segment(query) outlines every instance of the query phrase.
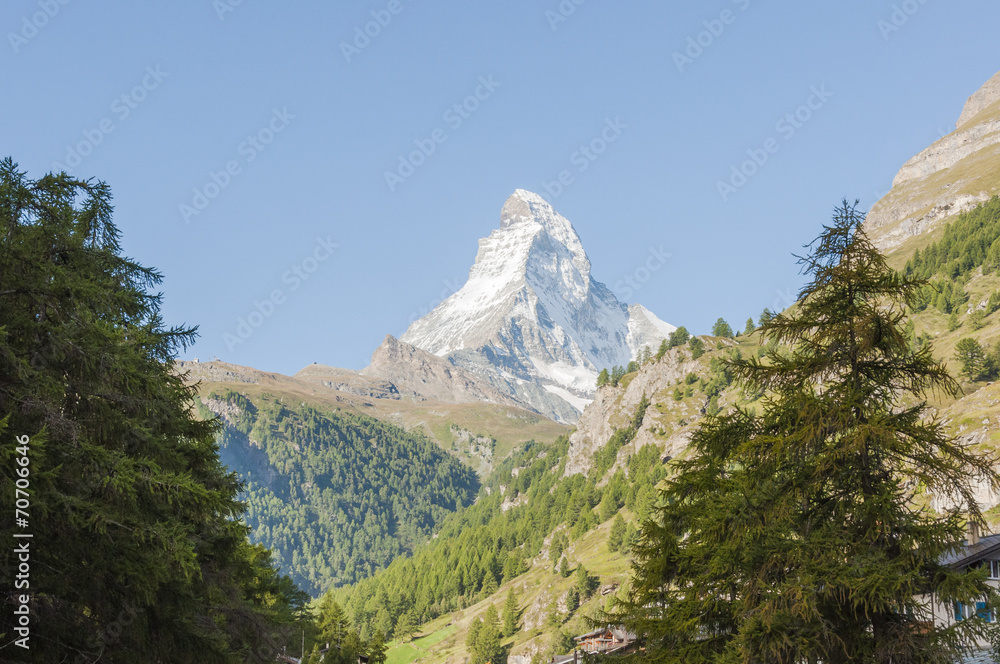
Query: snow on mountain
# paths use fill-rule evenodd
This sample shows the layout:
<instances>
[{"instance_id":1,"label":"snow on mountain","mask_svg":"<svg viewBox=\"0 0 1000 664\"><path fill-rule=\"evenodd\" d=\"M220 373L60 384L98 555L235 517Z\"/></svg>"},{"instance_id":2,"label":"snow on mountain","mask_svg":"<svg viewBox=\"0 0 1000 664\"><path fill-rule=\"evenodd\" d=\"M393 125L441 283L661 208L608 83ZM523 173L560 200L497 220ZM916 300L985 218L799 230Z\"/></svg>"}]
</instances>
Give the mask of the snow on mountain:
<instances>
[{"instance_id":1,"label":"snow on mountain","mask_svg":"<svg viewBox=\"0 0 1000 664\"><path fill-rule=\"evenodd\" d=\"M647 345L654 349L674 328L641 306L622 304L606 286L591 277L591 263L572 224L537 194L518 189L502 207L501 226L479 242L479 250L465 285L426 316L414 322L400 340L448 360L454 365L485 377L495 387L560 421L573 421L594 396L597 372L602 368L627 364Z\"/></svg>"}]
</instances>

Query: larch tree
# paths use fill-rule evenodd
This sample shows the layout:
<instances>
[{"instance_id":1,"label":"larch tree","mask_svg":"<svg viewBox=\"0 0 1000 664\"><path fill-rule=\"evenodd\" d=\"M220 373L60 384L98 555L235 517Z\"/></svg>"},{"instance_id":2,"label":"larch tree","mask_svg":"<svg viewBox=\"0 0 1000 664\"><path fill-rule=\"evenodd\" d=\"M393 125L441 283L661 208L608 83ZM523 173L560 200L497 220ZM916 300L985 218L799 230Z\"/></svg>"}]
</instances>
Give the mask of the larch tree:
<instances>
[{"instance_id":1,"label":"larch tree","mask_svg":"<svg viewBox=\"0 0 1000 664\"><path fill-rule=\"evenodd\" d=\"M160 316L159 273L121 255L120 234L112 220L111 192L105 183L76 180L63 173L30 180L9 157L0 163L0 495L14 499L15 485L28 490L31 508L17 532L31 533L29 607L31 661L55 662L241 662L274 660L282 627L291 624L307 599L274 569L269 551L249 543L238 496L241 482L221 464L215 440L216 422L198 420L192 409L195 391L174 372L173 359L194 339L195 329L165 326ZM22 651L12 643L18 624L11 609L0 616L5 662ZM16 556L0 557L0 577L14 579ZM14 475L17 455L29 460L27 476ZM0 527L4 541L13 542L12 521ZM3 595L8 609L16 591L10 584Z\"/></svg>"},{"instance_id":2,"label":"larch tree","mask_svg":"<svg viewBox=\"0 0 1000 664\"><path fill-rule=\"evenodd\" d=\"M983 523L973 490L978 486L999 487L992 459L948 436L924 405L928 394L956 395L959 387L926 346L914 350L905 334L907 304L921 284L893 272L862 230L863 214L845 200L801 262L812 281L801 291L796 311L762 320L762 336L777 343L765 357L733 361L734 374L746 387L766 393L758 413L740 409L706 418L691 440L692 456L677 463L678 473L667 482L654 517L646 521L636 552L631 593L618 607L616 617L645 637L648 657L654 661L752 663L951 662L989 629L986 621L975 617L945 626L932 622L931 601L997 604L996 594L981 571L956 570L943 562L962 543L966 521ZM952 507L934 513L919 497L924 491L948 498Z\"/></svg>"}]
</instances>

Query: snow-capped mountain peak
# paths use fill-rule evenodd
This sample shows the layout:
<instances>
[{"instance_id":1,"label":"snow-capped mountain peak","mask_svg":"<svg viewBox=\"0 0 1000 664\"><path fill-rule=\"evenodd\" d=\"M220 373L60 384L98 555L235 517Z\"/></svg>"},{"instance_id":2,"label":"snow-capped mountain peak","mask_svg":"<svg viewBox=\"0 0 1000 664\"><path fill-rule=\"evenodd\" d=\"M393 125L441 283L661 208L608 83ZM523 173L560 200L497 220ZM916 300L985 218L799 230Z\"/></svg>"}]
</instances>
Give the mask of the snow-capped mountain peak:
<instances>
[{"instance_id":1,"label":"snow-capped mountain peak","mask_svg":"<svg viewBox=\"0 0 1000 664\"><path fill-rule=\"evenodd\" d=\"M618 301L609 289L591 277L591 263L572 224L539 195L519 189L503 204L500 227L480 241L477 255L466 284L429 314L413 323L400 340L447 359L455 365L484 376L495 386L557 419L575 422L576 416L594 395L596 376L601 368L627 364L646 344L655 347L673 328L639 305L630 307Z\"/></svg>"}]
</instances>

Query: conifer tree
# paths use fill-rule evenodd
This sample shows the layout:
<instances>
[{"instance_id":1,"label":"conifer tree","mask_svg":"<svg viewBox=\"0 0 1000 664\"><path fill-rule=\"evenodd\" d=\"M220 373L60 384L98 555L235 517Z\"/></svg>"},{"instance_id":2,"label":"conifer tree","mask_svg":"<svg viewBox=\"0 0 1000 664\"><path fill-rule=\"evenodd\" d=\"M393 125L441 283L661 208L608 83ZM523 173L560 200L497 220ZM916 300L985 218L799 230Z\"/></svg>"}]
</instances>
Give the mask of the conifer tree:
<instances>
[{"instance_id":1,"label":"conifer tree","mask_svg":"<svg viewBox=\"0 0 1000 664\"><path fill-rule=\"evenodd\" d=\"M319 608L319 619L318 623L320 640L337 647L341 646L349 628L349 622L341 606L333 600L332 595L328 593L321 600Z\"/></svg>"},{"instance_id":2,"label":"conifer tree","mask_svg":"<svg viewBox=\"0 0 1000 664\"><path fill-rule=\"evenodd\" d=\"M639 530L635 526L633 523L628 523L622 538L622 543L620 549L621 553L628 555L632 553L636 544L639 542L640 536Z\"/></svg>"},{"instance_id":3,"label":"conifer tree","mask_svg":"<svg viewBox=\"0 0 1000 664\"><path fill-rule=\"evenodd\" d=\"M408 642L416 629L416 624L412 611L406 611L398 618L395 630L395 634L396 638L403 642Z\"/></svg>"},{"instance_id":4,"label":"conifer tree","mask_svg":"<svg viewBox=\"0 0 1000 664\"><path fill-rule=\"evenodd\" d=\"M967 337L959 340L956 347L955 359L961 363L962 367L962 374L966 376L969 380L974 380L981 374L986 364L987 356L986 350L977 340Z\"/></svg>"},{"instance_id":5,"label":"conifer tree","mask_svg":"<svg viewBox=\"0 0 1000 664\"><path fill-rule=\"evenodd\" d=\"M713 326L712 331L713 336L729 338L733 337L733 331L731 327L724 319L720 317Z\"/></svg>"},{"instance_id":6,"label":"conifer tree","mask_svg":"<svg viewBox=\"0 0 1000 664\"><path fill-rule=\"evenodd\" d=\"M624 534L625 534L626 524L619 513L615 518L610 529L607 545L609 551L616 552L621 548Z\"/></svg>"},{"instance_id":7,"label":"conifer tree","mask_svg":"<svg viewBox=\"0 0 1000 664\"><path fill-rule=\"evenodd\" d=\"M768 392L761 414L740 410L705 419L691 441L692 457L678 463L679 472L667 485L655 519L646 520L637 550L632 591L620 607L619 618L646 637L649 656L662 662L954 662L973 639L986 636L988 624L975 617L946 628L932 622L929 601L998 604L982 573L953 569L941 561L962 542L965 520L984 521L973 492L976 483L998 487L993 461L946 436L940 423L929 417L923 399L936 390L953 396L959 388L926 347L914 350L905 335L905 306L920 285L893 272L862 230L863 215L845 201L801 262L812 280L801 292L797 312L775 316L762 327L763 336L785 345L787 351L734 362L735 376L749 388ZM936 514L915 500L923 489L951 498L954 506Z\"/></svg>"},{"instance_id":8,"label":"conifer tree","mask_svg":"<svg viewBox=\"0 0 1000 664\"><path fill-rule=\"evenodd\" d=\"M466 637L466 645L470 652L475 652L478 642L480 631L484 628L484 623L481 618L477 617L470 624Z\"/></svg>"},{"instance_id":9,"label":"conifer tree","mask_svg":"<svg viewBox=\"0 0 1000 664\"><path fill-rule=\"evenodd\" d=\"M590 574L582 564L578 566L576 573L576 587L582 600L585 601L590 598L592 594L596 591L599 581L598 577Z\"/></svg>"},{"instance_id":10,"label":"conifer tree","mask_svg":"<svg viewBox=\"0 0 1000 664\"><path fill-rule=\"evenodd\" d=\"M470 631L469 639L471 640L472 664L500 664L502 659L501 632L498 613L494 605L490 605L481 621L477 619L479 625L474 634Z\"/></svg>"},{"instance_id":11,"label":"conifer tree","mask_svg":"<svg viewBox=\"0 0 1000 664\"><path fill-rule=\"evenodd\" d=\"M196 338L194 328L165 327L160 315L161 297L153 291L162 275L121 254L120 234L112 219L111 192L105 183L75 180L64 173L31 180L8 157L0 167L0 495L14 497L15 435L28 437L31 504L31 659L38 662L271 661L279 650L280 627L291 624L307 599L274 569L269 551L249 543L238 496L242 484L219 461L214 422L198 420L191 409L196 392L174 372L173 359ZM8 642L16 634L11 606L0 615L0 632ZM14 579L15 556L0 556L0 578ZM4 542L13 542L10 520L0 530Z\"/></svg>"},{"instance_id":12,"label":"conifer tree","mask_svg":"<svg viewBox=\"0 0 1000 664\"><path fill-rule=\"evenodd\" d=\"M505 602L503 612L503 628L502 633L504 637L509 637L516 633L518 628L518 621L520 617L520 611L516 594L512 588L508 593Z\"/></svg>"},{"instance_id":13,"label":"conifer tree","mask_svg":"<svg viewBox=\"0 0 1000 664\"><path fill-rule=\"evenodd\" d=\"M684 326L680 326L669 335L668 347L672 348L684 345L690 338L690 334Z\"/></svg>"},{"instance_id":14,"label":"conifer tree","mask_svg":"<svg viewBox=\"0 0 1000 664\"><path fill-rule=\"evenodd\" d=\"M369 664L385 664L387 657L387 647L384 634L379 630L375 630L368 648Z\"/></svg>"},{"instance_id":15,"label":"conifer tree","mask_svg":"<svg viewBox=\"0 0 1000 664\"><path fill-rule=\"evenodd\" d=\"M610 380L610 376L607 368L603 368L599 374L597 380L597 387L599 388L607 384Z\"/></svg>"}]
</instances>

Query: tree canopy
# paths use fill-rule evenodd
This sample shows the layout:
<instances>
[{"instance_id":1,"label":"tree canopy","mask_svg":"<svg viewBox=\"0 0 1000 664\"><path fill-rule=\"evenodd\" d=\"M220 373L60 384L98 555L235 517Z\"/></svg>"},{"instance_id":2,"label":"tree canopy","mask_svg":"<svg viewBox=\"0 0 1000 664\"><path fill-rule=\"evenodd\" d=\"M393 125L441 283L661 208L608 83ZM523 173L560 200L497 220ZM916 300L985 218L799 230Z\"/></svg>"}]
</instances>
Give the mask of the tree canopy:
<instances>
[{"instance_id":1,"label":"tree canopy","mask_svg":"<svg viewBox=\"0 0 1000 664\"><path fill-rule=\"evenodd\" d=\"M705 418L691 441L692 456L677 463L679 473L667 482L654 518L647 520L635 551L634 582L629 597L618 606L617 617L646 637L649 657L664 662L950 662L988 627L977 617L944 628L931 620L929 596L943 603L980 601L995 607L997 597L982 573L950 568L942 559L961 544L966 520L983 521L972 491L975 485L998 486L991 459L948 437L926 410L924 399L933 390L955 395L958 386L926 346L913 349L905 332L906 306L921 285L892 271L861 229L863 214L845 200L801 262L812 280L800 294L798 310L762 321L761 335L782 345L761 358L731 360L733 373L748 389L766 391L760 412L738 409ZM924 490L948 498L952 507L933 513L917 499Z\"/></svg>"},{"instance_id":2,"label":"tree canopy","mask_svg":"<svg viewBox=\"0 0 1000 664\"><path fill-rule=\"evenodd\" d=\"M713 326L712 331L713 336L730 338L734 336L731 326L724 319L720 317Z\"/></svg>"},{"instance_id":3,"label":"tree canopy","mask_svg":"<svg viewBox=\"0 0 1000 664\"><path fill-rule=\"evenodd\" d=\"M112 220L111 192L105 183L76 180L62 173L31 181L9 157L0 163L0 441L0 494L13 497L17 480L30 496L29 522L17 530L30 533L30 645L33 661L114 662L159 661L239 662L274 660L281 626L291 623L307 598L276 572L267 550L249 543L237 495L241 484L219 462L214 422L198 420L191 411L193 392L172 370L172 360L195 336L194 328L165 327L160 315L161 295L149 292L161 281L161 274L121 255L120 234ZM6 609L0 619L8 656L14 654L15 617ZM5 554L0 561L0 575L14 579L16 558ZM15 475L15 454L29 458L28 474ZM4 541L13 542L11 521L4 519Z\"/></svg>"}]
</instances>

